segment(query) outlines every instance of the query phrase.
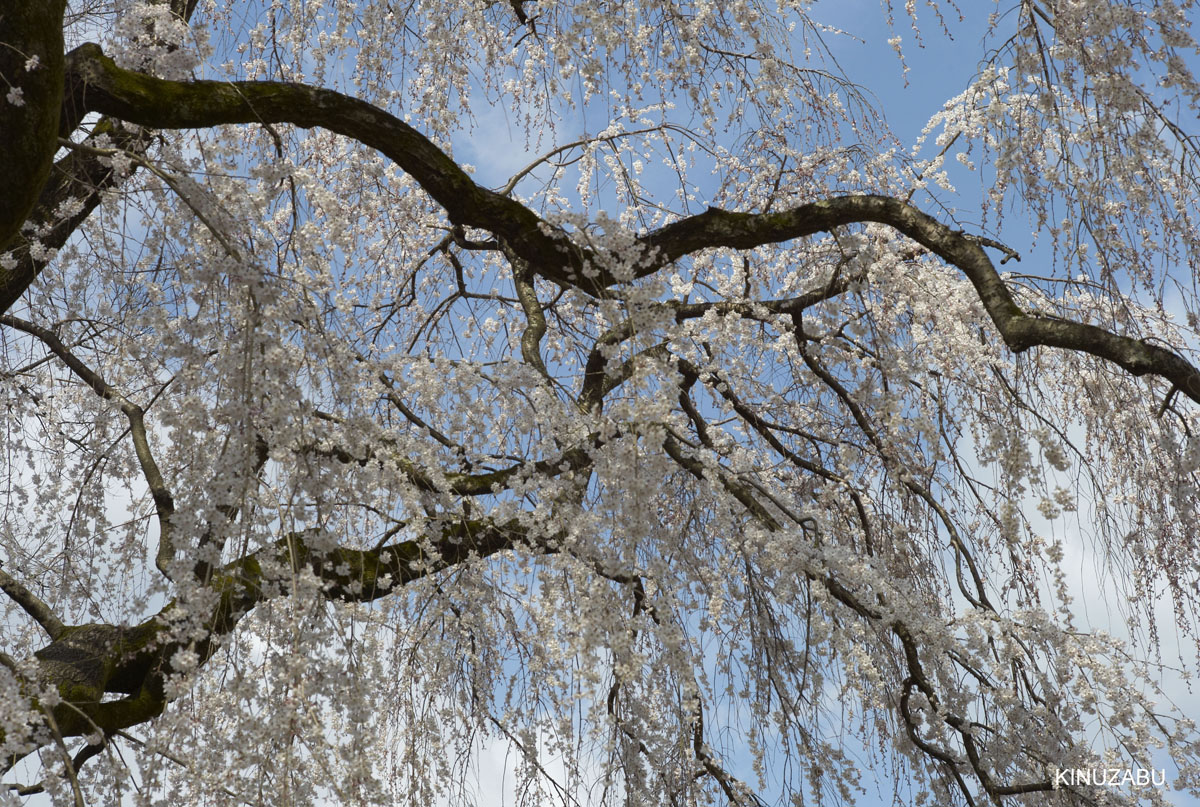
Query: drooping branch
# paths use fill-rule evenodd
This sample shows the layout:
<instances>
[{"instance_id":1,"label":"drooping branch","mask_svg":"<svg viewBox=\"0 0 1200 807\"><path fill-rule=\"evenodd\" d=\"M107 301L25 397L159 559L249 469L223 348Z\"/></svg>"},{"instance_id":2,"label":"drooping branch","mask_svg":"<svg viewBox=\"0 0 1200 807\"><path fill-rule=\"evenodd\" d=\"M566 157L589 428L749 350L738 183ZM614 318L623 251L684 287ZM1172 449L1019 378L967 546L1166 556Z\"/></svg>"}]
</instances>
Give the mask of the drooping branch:
<instances>
[{"instance_id":1,"label":"drooping branch","mask_svg":"<svg viewBox=\"0 0 1200 807\"><path fill-rule=\"evenodd\" d=\"M477 185L446 153L408 124L367 103L333 91L291 83L265 82L172 82L121 69L94 44L87 44L68 54L68 70L81 107L144 125L166 128L205 127L231 123L289 123L303 127L323 127L377 149L401 166L444 208L453 224L491 230L536 272L551 281L597 293L617 282L592 256L523 204ZM1113 334L1096 326L1027 313L1019 307L977 238L946 226L899 198L868 195L834 197L784 211L753 214L712 209L662 227L639 238L646 260L635 270L638 276L647 276L673 261L703 249L723 246L744 249L786 241L856 223L875 222L895 228L966 274L1007 346L1018 353L1038 345L1084 352L1112 362L1134 375L1159 374L1195 401L1200 402L1200 371L1172 351L1145 341Z\"/></svg>"},{"instance_id":2,"label":"drooping branch","mask_svg":"<svg viewBox=\"0 0 1200 807\"><path fill-rule=\"evenodd\" d=\"M931 706L931 712L955 732L966 754L965 765L969 766L985 792L998 804L1000 797L1053 790L1054 786L1048 779L1014 784L1000 784L994 778L982 756L973 731L982 726L954 712L943 702L921 656L930 651L919 636L882 592L858 592L842 581L836 571L818 565L804 572L808 580L819 585L835 600L881 631L890 634L899 644L906 675L899 707L909 737L917 748L944 765L969 804L974 803L969 789L960 772L965 763L952 754L922 739L918 733L922 720L908 707L912 688L918 689ZM673 437L669 436L662 442L665 452L683 469L698 479L715 480L745 507L748 515L770 532L780 532L782 524L759 499L754 490L735 475L717 467L707 466Z\"/></svg>"},{"instance_id":3,"label":"drooping branch","mask_svg":"<svg viewBox=\"0 0 1200 807\"><path fill-rule=\"evenodd\" d=\"M211 554L219 557L226 543L218 530L214 530L214 526L211 522L198 541L196 555L199 559L192 568L193 578L206 585L212 572L213 563L207 556ZM261 434L256 433L253 446L254 454L246 471L245 480L256 480L269 458L269 446ZM216 512L229 523L236 521L244 503L234 485L227 486L228 499L215 508Z\"/></svg>"},{"instance_id":4,"label":"drooping branch","mask_svg":"<svg viewBox=\"0 0 1200 807\"><path fill-rule=\"evenodd\" d=\"M227 255L239 263L244 263L245 258L226 233L214 220L211 208L213 203L205 197L204 192L190 179L159 168L156 164L136 153L125 152L121 149L108 148L104 149L78 144L61 137L59 143L62 147L83 152L92 156L111 159L123 153L127 154L133 164L142 166L159 178L179 197L224 249Z\"/></svg>"},{"instance_id":5,"label":"drooping branch","mask_svg":"<svg viewBox=\"0 0 1200 807\"><path fill-rule=\"evenodd\" d=\"M677 323L702 317L710 312L723 316L734 315L745 318L762 318L763 314L773 315L798 313L821 302L837 297L848 289L852 279L838 275L826 283L795 297L760 301L732 300L686 303L671 300L650 306L640 312L642 317L652 320L661 314L672 316ZM616 386L615 379L632 371L632 366L626 361L620 374L609 367L610 359L605 354L637 333L635 321L630 317L613 326L598 337L590 350L583 369L583 381L576 401L586 411L599 411L603 403L603 397Z\"/></svg>"}]
</instances>

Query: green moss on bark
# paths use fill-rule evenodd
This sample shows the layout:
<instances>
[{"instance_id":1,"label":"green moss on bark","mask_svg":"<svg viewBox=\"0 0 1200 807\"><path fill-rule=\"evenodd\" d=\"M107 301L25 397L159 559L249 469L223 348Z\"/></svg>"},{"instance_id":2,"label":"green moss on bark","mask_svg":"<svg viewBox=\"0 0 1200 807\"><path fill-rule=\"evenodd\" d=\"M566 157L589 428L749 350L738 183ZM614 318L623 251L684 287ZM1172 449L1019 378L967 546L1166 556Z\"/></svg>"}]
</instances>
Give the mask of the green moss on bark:
<instances>
[{"instance_id":1,"label":"green moss on bark","mask_svg":"<svg viewBox=\"0 0 1200 807\"><path fill-rule=\"evenodd\" d=\"M0 94L20 96L21 106L0 97L0 143L4 143L5 155L0 165L0 227L0 249L10 249L48 177L57 148L58 127L63 93L65 64L62 26L65 0L0 0ZM0 288L8 284L7 272L0 270ZM25 67L35 56L37 61L32 70Z\"/></svg>"}]
</instances>

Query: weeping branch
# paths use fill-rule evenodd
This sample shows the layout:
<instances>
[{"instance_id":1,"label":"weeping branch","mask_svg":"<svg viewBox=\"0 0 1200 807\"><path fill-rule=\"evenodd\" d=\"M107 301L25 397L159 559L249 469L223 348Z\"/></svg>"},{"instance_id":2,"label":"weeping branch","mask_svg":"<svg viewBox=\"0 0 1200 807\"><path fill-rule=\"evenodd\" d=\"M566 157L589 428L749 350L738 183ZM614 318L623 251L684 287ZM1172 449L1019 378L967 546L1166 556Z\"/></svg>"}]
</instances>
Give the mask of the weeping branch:
<instances>
[{"instance_id":1,"label":"weeping branch","mask_svg":"<svg viewBox=\"0 0 1200 807\"><path fill-rule=\"evenodd\" d=\"M874 195L840 196L777 212L755 214L731 212L710 208L704 213L669 224L640 238L643 247L657 259L638 270L643 277L688 254L714 247L751 248L790 240L852 224L872 222L890 226L965 273L1007 346L1017 354L1036 346L1056 347L1085 353L1113 362L1134 376L1159 375L1196 402L1200 402L1200 370L1174 352L1146 341L1114 334L1096 326L1023 312L982 247L995 246L995 242L951 229L901 199Z\"/></svg>"},{"instance_id":2,"label":"weeping branch","mask_svg":"<svg viewBox=\"0 0 1200 807\"><path fill-rule=\"evenodd\" d=\"M960 771L968 767L984 790L996 803L1003 796L1049 791L1055 786L1048 780L1003 785L996 781L984 760L974 731L982 726L950 711L926 671L921 652L933 652L922 647L921 639L905 621L897 616L882 593L859 593L842 582L834 571L815 569L805 573L810 582L818 584L836 601L879 629L891 634L898 643L906 672L899 707L907 735L916 747L941 764L956 783L968 804L975 803L970 789ZM699 480L714 479L741 503L751 517L769 531L778 533L782 525L747 484L721 468L707 466L672 437L667 437L663 443L664 450L682 468ZM919 691L930 704L932 717L943 722L955 732L966 756L964 760L922 738L919 733L923 721L909 705L913 689Z\"/></svg>"}]
</instances>

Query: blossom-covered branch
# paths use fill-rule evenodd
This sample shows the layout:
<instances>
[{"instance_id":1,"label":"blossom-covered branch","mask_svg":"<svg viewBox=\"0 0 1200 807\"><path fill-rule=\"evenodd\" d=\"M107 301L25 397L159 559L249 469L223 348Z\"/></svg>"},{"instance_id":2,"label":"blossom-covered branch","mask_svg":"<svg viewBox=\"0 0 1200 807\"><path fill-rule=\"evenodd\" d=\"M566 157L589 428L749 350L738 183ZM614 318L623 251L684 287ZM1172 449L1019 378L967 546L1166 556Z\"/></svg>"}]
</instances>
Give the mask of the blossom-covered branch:
<instances>
[{"instance_id":1,"label":"blossom-covered branch","mask_svg":"<svg viewBox=\"0 0 1200 807\"><path fill-rule=\"evenodd\" d=\"M71 53L67 61L79 106L139 124L163 128L207 127L227 123L290 123L303 127L321 126L380 150L416 179L445 210L453 224L490 230L541 277L597 293L619 282L596 257L521 203L479 186L440 149L411 126L370 104L321 88L271 82L169 82L120 68L95 45L82 46ZM750 248L794 239L856 223L877 222L893 227L966 273L1006 344L1017 353L1039 345L1088 353L1114 363L1134 375L1158 374L1193 400L1200 402L1200 371L1176 353L1157 345L1112 333L1088 323L1077 323L1021 311L977 237L947 227L902 199L877 196L841 196L774 213L736 213L712 208L637 238L647 257L633 273L644 277L685 256L714 247Z\"/></svg>"}]
</instances>

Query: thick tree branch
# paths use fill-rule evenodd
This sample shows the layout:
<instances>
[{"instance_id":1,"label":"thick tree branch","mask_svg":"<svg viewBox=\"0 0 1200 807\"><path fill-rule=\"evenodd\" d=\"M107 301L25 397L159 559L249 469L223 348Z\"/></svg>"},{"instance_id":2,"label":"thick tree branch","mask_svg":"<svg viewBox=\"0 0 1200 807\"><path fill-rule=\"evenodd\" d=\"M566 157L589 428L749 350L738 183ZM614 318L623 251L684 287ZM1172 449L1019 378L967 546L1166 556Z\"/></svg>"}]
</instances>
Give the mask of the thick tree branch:
<instances>
[{"instance_id":1,"label":"thick tree branch","mask_svg":"<svg viewBox=\"0 0 1200 807\"><path fill-rule=\"evenodd\" d=\"M298 84L269 82L172 82L121 69L94 44L86 44L68 55L68 71L76 84L78 105L135 123L162 128L204 127L232 123L288 123L307 128L321 126L379 150L403 168L445 209L453 225L483 228L496 234L537 273L553 281L597 294L618 281L561 231L518 202L477 185L447 154L408 124L367 103L332 91ZM1200 403L1200 371L1171 351L1144 341L1112 334L1099 327L1022 312L977 238L952 229L898 198L864 195L831 198L784 211L753 214L714 209L670 224L640 238L647 259L634 271L643 277L690 253L721 246L745 249L786 241L854 223L875 222L889 225L965 272L1009 349L1020 352L1039 345L1085 352L1114 363L1134 375L1158 374Z\"/></svg>"},{"instance_id":2,"label":"thick tree branch","mask_svg":"<svg viewBox=\"0 0 1200 807\"><path fill-rule=\"evenodd\" d=\"M541 342L547 330L546 318L534 286L534 277L527 262L515 255L510 255L515 288L526 318L527 325L522 334L520 343L523 360L549 381L552 380L541 356Z\"/></svg>"},{"instance_id":3,"label":"thick tree branch","mask_svg":"<svg viewBox=\"0 0 1200 807\"><path fill-rule=\"evenodd\" d=\"M906 202L892 197L864 195L835 197L779 212L757 214L728 212L712 208L701 214L675 222L642 237L640 241L655 260L637 270L640 276L651 274L670 262L702 249L721 246L744 249L791 240L853 223L875 222L891 226L966 274L1008 348L1019 353L1035 346L1057 347L1086 353L1113 362L1135 376L1150 374L1162 376L1195 401L1200 403L1200 370L1174 352L1142 340L1116 335L1096 326L1026 313L1019 307L977 238L949 228Z\"/></svg>"},{"instance_id":4,"label":"thick tree branch","mask_svg":"<svg viewBox=\"0 0 1200 807\"><path fill-rule=\"evenodd\" d=\"M7 154L17 155L16 159L5 158L0 163L0 251L7 249L34 206L49 174L57 148L56 143L64 84L64 44L62 26L67 0L43 0L39 2L5 0L0 6L0 29L4 32L0 46L0 90L8 99L0 99L0 137ZM9 279L0 273L0 292Z\"/></svg>"},{"instance_id":5,"label":"thick tree branch","mask_svg":"<svg viewBox=\"0 0 1200 807\"><path fill-rule=\"evenodd\" d=\"M588 448L601 445L598 434L589 435L590 443L568 449L556 458L519 463L502 469L471 474L460 472L447 473L436 479L409 459L372 450L359 457L340 446L324 447L301 447L302 452L333 457L340 462L364 465L373 460L395 463L415 486L424 491L435 493L444 490L459 496L473 496L490 495L509 487L513 479L535 474L545 477L555 477L567 472L578 472L588 468L593 464Z\"/></svg>"},{"instance_id":6,"label":"thick tree branch","mask_svg":"<svg viewBox=\"0 0 1200 807\"><path fill-rule=\"evenodd\" d=\"M70 153L49 167L57 148L35 128L27 128L20 116L0 116L0 142L4 142L11 158L0 169L0 176L8 190L0 202L0 253L8 251L15 265L0 268L0 314L8 311L47 265L54 251L61 248L100 202L103 191L115 187L122 177L96 155ZM34 3L11 0L0 2L0 26L8 43L15 44L9 7L20 13L59 13L60 24L47 27L46 36L56 31L55 47L39 63L54 65L54 71L45 71L45 77L56 76L50 97L26 100L26 104L47 102L39 114L56 115L58 137L68 137L81 125L88 110L73 104L74 91L65 72L62 33L62 0ZM114 147L141 155L148 140L144 134L115 126L111 118L103 117L91 128L92 135L106 134ZM2 172L32 171L28 192L35 195L36 203L17 219L18 210L3 208L5 200L19 200L26 186L8 178ZM11 224L15 233L25 219L38 226L37 249L20 237L2 235ZM169 0L171 10L184 21L190 20L199 0ZM10 124L15 124L18 134L31 136L27 140L11 137ZM37 181L38 168L51 169ZM4 68L0 68L0 75L7 75ZM151 0L158 4L168 0Z\"/></svg>"},{"instance_id":7,"label":"thick tree branch","mask_svg":"<svg viewBox=\"0 0 1200 807\"><path fill-rule=\"evenodd\" d=\"M0 588L46 631L52 640L60 637L65 629L63 623L48 605L31 591L22 583L0 568Z\"/></svg>"}]
</instances>

